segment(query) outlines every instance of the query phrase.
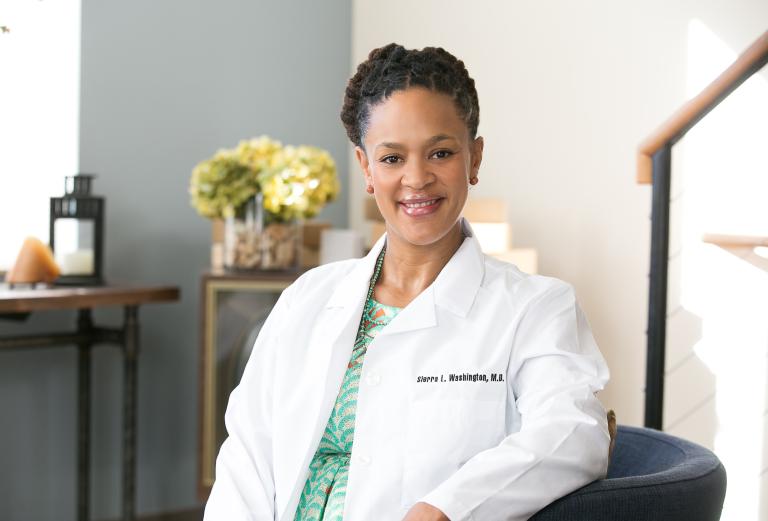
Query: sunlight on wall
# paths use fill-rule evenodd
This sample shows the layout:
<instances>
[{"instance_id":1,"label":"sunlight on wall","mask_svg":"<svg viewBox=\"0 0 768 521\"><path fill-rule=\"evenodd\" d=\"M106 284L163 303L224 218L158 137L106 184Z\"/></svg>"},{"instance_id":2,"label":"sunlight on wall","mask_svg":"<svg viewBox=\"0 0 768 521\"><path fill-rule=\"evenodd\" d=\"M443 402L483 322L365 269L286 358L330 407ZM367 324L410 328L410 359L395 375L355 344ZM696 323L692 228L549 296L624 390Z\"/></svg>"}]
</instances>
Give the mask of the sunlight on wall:
<instances>
[{"instance_id":1,"label":"sunlight on wall","mask_svg":"<svg viewBox=\"0 0 768 521\"><path fill-rule=\"evenodd\" d=\"M39 1L21 0L4 0L0 14L0 25L8 26L11 32L0 34L0 62L2 66L2 80L0 84L0 140L3 148L0 157L0 270L6 269L12 264L24 238L30 234L48 242L49 197L64 194L64 176L76 173L78 166L79 89L80 77L80 0Z\"/></svg>"},{"instance_id":2,"label":"sunlight on wall","mask_svg":"<svg viewBox=\"0 0 768 521\"><path fill-rule=\"evenodd\" d=\"M768 132L768 81L759 74L753 76L696 126L675 149L680 201L677 226L680 230L680 305L700 319L700 337L693 347L694 356L714 375L714 388L709 392L715 404L708 414L675 433L693 439L710 424L714 426L713 447L728 471L728 490L722 519L726 521L768 519L765 491L765 404L768 342L768 271L738 256L753 254L750 250L736 254L701 241L704 233L768 236L768 158L764 155ZM687 95L693 97L736 59L737 54L698 19L689 23L688 48Z\"/></svg>"}]
</instances>

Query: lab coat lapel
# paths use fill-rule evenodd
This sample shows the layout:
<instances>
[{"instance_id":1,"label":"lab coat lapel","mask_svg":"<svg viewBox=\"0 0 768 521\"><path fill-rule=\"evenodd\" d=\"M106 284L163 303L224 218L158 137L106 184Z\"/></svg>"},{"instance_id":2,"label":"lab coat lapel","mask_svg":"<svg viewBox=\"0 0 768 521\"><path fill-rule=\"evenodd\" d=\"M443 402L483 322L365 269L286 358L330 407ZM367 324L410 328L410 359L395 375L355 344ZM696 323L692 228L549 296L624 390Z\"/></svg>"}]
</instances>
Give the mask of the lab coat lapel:
<instances>
[{"instance_id":1,"label":"lab coat lapel","mask_svg":"<svg viewBox=\"0 0 768 521\"><path fill-rule=\"evenodd\" d=\"M433 288L430 286L423 291L395 316L391 321L378 335L389 335L437 326L437 319L435 311L435 305Z\"/></svg>"},{"instance_id":2,"label":"lab coat lapel","mask_svg":"<svg viewBox=\"0 0 768 521\"><path fill-rule=\"evenodd\" d=\"M332 408L336 400L353 347L370 281L376 261L386 238L382 236L367 256L357 262L350 272L344 277L326 304L319 333L312 341L311 351L307 355L306 363L312 367L306 373L306 388L311 392L302 408L306 411L306 418L311 419L307 431L295 433L300 440L298 446L304 449L303 456L293 459L294 467L291 473L293 480L291 499L283 505L278 519L285 520L292 519L299 495L304 485L305 472L316 450L326 426Z\"/></svg>"},{"instance_id":3,"label":"lab coat lapel","mask_svg":"<svg viewBox=\"0 0 768 521\"><path fill-rule=\"evenodd\" d=\"M463 318L467 316L474 302L485 275L485 258L480 245L471 227L466 219L462 218L462 226L465 238L462 244L440 273L434 283L435 304Z\"/></svg>"},{"instance_id":4,"label":"lab coat lapel","mask_svg":"<svg viewBox=\"0 0 768 521\"><path fill-rule=\"evenodd\" d=\"M462 227L466 238L432 284L423 291L412 301L383 329L379 335L388 335L432 327L438 325L436 306L443 308L462 318L467 316L484 277L484 257L480 246L468 222L462 218Z\"/></svg>"}]
</instances>

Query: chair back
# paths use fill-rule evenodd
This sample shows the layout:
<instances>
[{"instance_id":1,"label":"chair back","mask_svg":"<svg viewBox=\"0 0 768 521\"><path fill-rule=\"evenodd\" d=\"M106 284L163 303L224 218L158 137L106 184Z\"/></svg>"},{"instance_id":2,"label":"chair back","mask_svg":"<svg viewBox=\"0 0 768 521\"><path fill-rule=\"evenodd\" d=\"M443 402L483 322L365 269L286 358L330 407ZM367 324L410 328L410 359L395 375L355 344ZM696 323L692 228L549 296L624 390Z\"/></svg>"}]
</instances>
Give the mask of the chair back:
<instances>
[{"instance_id":1,"label":"chair back","mask_svg":"<svg viewBox=\"0 0 768 521\"><path fill-rule=\"evenodd\" d=\"M552 503L532 517L530 521L611 521L620 520L643 521L717 521L720 517L726 489L726 472L721 462L710 450L693 443L653 429L619 426L615 445L606 479L596 481Z\"/></svg>"}]
</instances>

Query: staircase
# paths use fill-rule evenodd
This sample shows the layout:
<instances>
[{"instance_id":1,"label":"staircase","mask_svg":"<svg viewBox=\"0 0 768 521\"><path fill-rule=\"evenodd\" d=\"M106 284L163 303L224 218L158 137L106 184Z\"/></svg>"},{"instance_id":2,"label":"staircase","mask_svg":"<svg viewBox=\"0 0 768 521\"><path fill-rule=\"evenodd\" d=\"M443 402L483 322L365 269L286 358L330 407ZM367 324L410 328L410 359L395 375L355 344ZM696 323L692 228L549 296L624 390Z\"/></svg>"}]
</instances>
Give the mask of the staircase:
<instances>
[{"instance_id":1,"label":"staircase","mask_svg":"<svg viewBox=\"0 0 768 521\"><path fill-rule=\"evenodd\" d=\"M666 341L668 273L669 262L671 169L672 165L672 147L704 117L750 77L768 63L768 30L729 67L700 93L685 104L653 133L644 140L638 148L637 163L637 183L642 184L652 184L651 244L650 260L645 403L645 426L658 429L662 429ZM716 240L728 245L727 249L749 248L744 237L728 236L707 236L709 242ZM750 252L757 246L766 246L760 238L760 244L752 244Z\"/></svg>"}]
</instances>

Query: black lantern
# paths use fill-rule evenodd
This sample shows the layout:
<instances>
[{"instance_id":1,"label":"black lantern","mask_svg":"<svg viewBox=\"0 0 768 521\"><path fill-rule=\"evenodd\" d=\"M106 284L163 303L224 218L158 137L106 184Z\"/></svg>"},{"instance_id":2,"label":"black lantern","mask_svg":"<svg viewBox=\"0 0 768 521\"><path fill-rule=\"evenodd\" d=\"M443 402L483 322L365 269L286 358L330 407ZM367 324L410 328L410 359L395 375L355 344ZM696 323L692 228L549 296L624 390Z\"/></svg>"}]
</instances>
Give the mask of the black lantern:
<instances>
[{"instance_id":1,"label":"black lantern","mask_svg":"<svg viewBox=\"0 0 768 521\"><path fill-rule=\"evenodd\" d=\"M91 196L91 185L94 174L79 174L65 177L65 193L63 197L51 197L50 202L50 245L57 263L61 270L61 275L54 283L63 285L103 285L102 265L103 253L103 236L104 198Z\"/></svg>"}]
</instances>

